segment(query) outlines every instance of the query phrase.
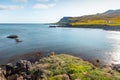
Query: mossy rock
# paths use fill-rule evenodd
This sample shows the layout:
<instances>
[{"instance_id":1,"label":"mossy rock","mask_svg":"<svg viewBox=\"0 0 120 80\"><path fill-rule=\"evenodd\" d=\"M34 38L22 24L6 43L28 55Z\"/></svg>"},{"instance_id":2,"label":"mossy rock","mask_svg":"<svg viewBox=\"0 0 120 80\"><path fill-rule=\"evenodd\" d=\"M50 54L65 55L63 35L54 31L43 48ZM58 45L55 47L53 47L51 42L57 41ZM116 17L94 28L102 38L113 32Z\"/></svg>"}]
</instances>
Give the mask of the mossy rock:
<instances>
[{"instance_id":1,"label":"mossy rock","mask_svg":"<svg viewBox=\"0 0 120 80\"><path fill-rule=\"evenodd\" d=\"M60 75L66 74L69 75L70 79L73 80L77 79L86 80L120 80L120 73L113 70L111 70L113 74L109 73L109 69L107 68L100 68L95 66L91 63L83 60L80 58L69 55L63 54L58 54L60 55L55 55L51 57L45 57L40 60L39 63L48 64L50 65L48 66L44 69L44 73L45 73L48 79L49 80L62 80L62 77Z\"/></svg>"}]
</instances>

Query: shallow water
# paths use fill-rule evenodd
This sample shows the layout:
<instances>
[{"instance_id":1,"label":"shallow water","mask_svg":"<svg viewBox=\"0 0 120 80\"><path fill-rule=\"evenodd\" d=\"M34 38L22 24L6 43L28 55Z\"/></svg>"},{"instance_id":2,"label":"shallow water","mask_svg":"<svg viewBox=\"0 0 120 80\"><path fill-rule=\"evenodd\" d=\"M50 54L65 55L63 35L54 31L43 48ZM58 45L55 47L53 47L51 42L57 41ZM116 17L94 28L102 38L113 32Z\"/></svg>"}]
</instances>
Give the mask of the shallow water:
<instances>
[{"instance_id":1,"label":"shallow water","mask_svg":"<svg viewBox=\"0 0 120 80\"><path fill-rule=\"evenodd\" d=\"M86 60L93 61L94 61L97 59L99 59L105 63L120 63L120 32L118 31L107 31L100 29L95 29L77 28L49 28L49 26L48 25L38 24L1 24L0 27L0 63L3 63L7 62L8 58L13 57L11 56L19 55L32 52L41 51L46 53L49 52L54 51L57 53L65 53L70 54L81 57ZM18 35L20 40L22 40L24 41L20 43L16 43L14 39L9 39L5 37L12 34L14 34Z\"/></svg>"}]
</instances>

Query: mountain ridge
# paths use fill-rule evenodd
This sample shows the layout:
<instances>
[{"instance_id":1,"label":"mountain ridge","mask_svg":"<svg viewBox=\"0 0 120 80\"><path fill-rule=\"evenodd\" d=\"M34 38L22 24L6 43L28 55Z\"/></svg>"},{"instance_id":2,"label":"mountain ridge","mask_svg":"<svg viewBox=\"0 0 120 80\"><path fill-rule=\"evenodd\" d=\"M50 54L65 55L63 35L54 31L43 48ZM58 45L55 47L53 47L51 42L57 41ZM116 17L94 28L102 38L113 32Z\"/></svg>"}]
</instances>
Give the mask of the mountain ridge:
<instances>
[{"instance_id":1,"label":"mountain ridge","mask_svg":"<svg viewBox=\"0 0 120 80\"><path fill-rule=\"evenodd\" d=\"M86 15L78 17L63 17L58 23L58 24L69 25L73 26L86 25L101 25L116 26L120 26L120 9L116 9L118 10L109 10L103 13L94 14L92 15Z\"/></svg>"}]
</instances>

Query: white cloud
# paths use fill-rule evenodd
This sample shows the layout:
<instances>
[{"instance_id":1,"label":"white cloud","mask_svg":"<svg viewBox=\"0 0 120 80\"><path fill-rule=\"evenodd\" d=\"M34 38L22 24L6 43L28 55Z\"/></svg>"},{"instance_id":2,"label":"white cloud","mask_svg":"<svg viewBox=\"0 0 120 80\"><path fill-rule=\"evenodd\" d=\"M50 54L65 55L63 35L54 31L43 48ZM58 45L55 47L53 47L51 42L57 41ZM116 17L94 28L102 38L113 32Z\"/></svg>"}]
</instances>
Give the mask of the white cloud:
<instances>
[{"instance_id":1,"label":"white cloud","mask_svg":"<svg viewBox=\"0 0 120 80\"><path fill-rule=\"evenodd\" d=\"M21 6L11 5L0 5L0 10L10 10L23 9L24 7L25 6Z\"/></svg>"},{"instance_id":2,"label":"white cloud","mask_svg":"<svg viewBox=\"0 0 120 80\"><path fill-rule=\"evenodd\" d=\"M55 6L55 4L44 4L38 3L34 5L33 8L36 9L47 9Z\"/></svg>"},{"instance_id":3,"label":"white cloud","mask_svg":"<svg viewBox=\"0 0 120 80\"><path fill-rule=\"evenodd\" d=\"M27 3L29 1L27 0L11 0L14 2L23 2Z\"/></svg>"}]
</instances>

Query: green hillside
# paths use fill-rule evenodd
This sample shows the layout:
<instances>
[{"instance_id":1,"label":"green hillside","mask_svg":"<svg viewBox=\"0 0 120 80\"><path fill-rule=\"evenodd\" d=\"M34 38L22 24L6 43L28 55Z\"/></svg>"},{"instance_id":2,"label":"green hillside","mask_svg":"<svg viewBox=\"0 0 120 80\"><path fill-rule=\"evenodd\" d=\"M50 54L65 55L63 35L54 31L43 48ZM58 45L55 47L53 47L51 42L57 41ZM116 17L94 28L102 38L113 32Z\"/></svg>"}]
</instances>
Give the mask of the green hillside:
<instances>
[{"instance_id":1,"label":"green hillside","mask_svg":"<svg viewBox=\"0 0 120 80\"><path fill-rule=\"evenodd\" d=\"M34 73L35 69L39 69L38 68L42 69L42 73L43 72L46 79L42 79L45 80L120 80L120 73L116 71L111 69L110 67L102 68L97 67L90 63L81 59L81 58L76 57L69 55L64 54L60 54L58 55L54 55L47 57L42 58L37 65L36 65L32 68L31 69L31 73ZM97 64L99 64L98 62Z\"/></svg>"},{"instance_id":2,"label":"green hillside","mask_svg":"<svg viewBox=\"0 0 120 80\"><path fill-rule=\"evenodd\" d=\"M92 15L87 15L79 17L65 17L61 19L58 23L61 24L69 25L74 26L89 25L100 25L115 26L120 26L120 10L111 10L104 12L104 13Z\"/></svg>"}]
</instances>

